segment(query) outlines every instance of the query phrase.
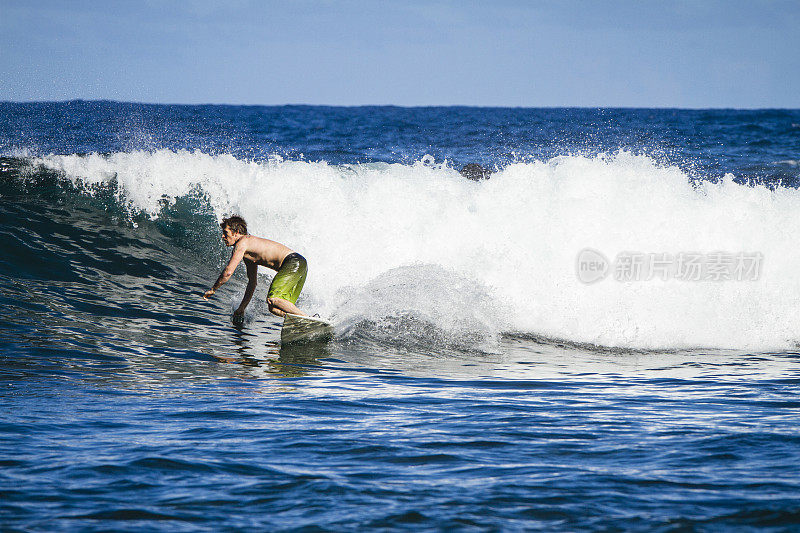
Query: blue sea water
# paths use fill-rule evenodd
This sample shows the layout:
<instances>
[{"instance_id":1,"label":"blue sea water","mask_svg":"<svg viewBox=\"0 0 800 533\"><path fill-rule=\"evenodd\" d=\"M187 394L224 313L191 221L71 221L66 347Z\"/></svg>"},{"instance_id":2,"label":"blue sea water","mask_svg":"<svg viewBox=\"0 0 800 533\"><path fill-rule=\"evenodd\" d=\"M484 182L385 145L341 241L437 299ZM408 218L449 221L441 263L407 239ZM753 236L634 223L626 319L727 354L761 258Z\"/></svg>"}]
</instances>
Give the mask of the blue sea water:
<instances>
[{"instance_id":1,"label":"blue sea water","mask_svg":"<svg viewBox=\"0 0 800 533\"><path fill-rule=\"evenodd\" d=\"M8 531L464 530L473 531L792 531L800 530L800 275L800 191L800 110L553 109L191 106L78 101L58 103L0 103L0 524ZM336 333L333 341L280 347L280 322L263 308L271 272L265 270L243 326L232 325L231 314L245 290L243 269L208 302L200 299L228 258L216 223L231 212L244 215L253 233L283 242L309 258L309 278L298 305L332 319ZM587 285L576 271L576 259L586 247L604 254L759 253L763 260L754 279L607 278ZM488 179L470 180L458 172L472 162L492 171Z\"/></svg>"}]
</instances>

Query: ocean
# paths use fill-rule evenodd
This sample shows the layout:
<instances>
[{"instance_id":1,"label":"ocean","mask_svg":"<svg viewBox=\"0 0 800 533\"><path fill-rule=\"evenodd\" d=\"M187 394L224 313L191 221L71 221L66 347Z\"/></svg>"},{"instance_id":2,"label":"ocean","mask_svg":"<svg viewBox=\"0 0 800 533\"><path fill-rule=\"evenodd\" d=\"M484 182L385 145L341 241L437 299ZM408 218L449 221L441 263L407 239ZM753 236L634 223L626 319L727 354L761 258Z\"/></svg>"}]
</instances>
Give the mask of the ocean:
<instances>
[{"instance_id":1,"label":"ocean","mask_svg":"<svg viewBox=\"0 0 800 533\"><path fill-rule=\"evenodd\" d=\"M243 531L795 531L800 529L800 190L800 110L562 109L438 107L198 106L73 101L57 103L0 103L0 528L9 531ZM201 299L229 258L217 223L231 213L245 217L251 232L283 243L307 257L310 272L298 305L333 322L333 341L280 346L281 320L269 314L264 301L273 271L261 268L258 288L241 326L230 319L247 285L243 266L210 302Z\"/></svg>"}]
</instances>

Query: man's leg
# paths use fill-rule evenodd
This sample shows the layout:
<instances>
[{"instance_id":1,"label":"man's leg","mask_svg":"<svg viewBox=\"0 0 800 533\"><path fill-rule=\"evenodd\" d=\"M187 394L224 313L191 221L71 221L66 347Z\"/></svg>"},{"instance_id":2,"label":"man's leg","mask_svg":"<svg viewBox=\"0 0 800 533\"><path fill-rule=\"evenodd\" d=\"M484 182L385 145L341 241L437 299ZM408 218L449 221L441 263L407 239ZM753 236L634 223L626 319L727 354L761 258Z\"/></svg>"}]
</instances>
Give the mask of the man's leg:
<instances>
[{"instance_id":1,"label":"man's leg","mask_svg":"<svg viewBox=\"0 0 800 533\"><path fill-rule=\"evenodd\" d=\"M269 311L277 316L284 317L286 313L302 316L309 316L302 311L294 304L287 300L280 298L268 298L267 301Z\"/></svg>"}]
</instances>

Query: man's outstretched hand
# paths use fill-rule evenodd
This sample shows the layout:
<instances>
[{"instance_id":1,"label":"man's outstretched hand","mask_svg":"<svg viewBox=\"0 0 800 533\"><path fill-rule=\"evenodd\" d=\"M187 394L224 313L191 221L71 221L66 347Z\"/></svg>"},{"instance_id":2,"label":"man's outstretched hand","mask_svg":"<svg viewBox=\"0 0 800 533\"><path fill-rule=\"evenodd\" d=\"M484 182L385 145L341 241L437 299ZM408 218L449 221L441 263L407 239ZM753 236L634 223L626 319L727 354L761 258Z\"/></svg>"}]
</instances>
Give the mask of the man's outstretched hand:
<instances>
[{"instance_id":1,"label":"man's outstretched hand","mask_svg":"<svg viewBox=\"0 0 800 533\"><path fill-rule=\"evenodd\" d=\"M206 300L207 300L216 292L212 289L210 289L203 294L203 298Z\"/></svg>"}]
</instances>

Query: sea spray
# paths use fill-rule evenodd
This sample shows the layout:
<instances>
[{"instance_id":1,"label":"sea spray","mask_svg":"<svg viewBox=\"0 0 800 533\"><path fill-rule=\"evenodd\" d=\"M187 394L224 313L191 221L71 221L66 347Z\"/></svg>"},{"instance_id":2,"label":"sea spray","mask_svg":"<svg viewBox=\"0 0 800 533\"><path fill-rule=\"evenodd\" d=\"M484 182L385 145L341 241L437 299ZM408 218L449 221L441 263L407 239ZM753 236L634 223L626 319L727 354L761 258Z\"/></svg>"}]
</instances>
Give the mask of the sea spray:
<instances>
[{"instance_id":1,"label":"sea spray","mask_svg":"<svg viewBox=\"0 0 800 533\"><path fill-rule=\"evenodd\" d=\"M466 278L457 273L432 264L415 264L392 269L361 285L343 288L337 295L339 302L331 318L337 325L340 339L367 339L384 344L391 344L419 349L453 349L472 352L479 351L489 352L498 350L499 333L503 328L503 310L478 281Z\"/></svg>"}]
</instances>

